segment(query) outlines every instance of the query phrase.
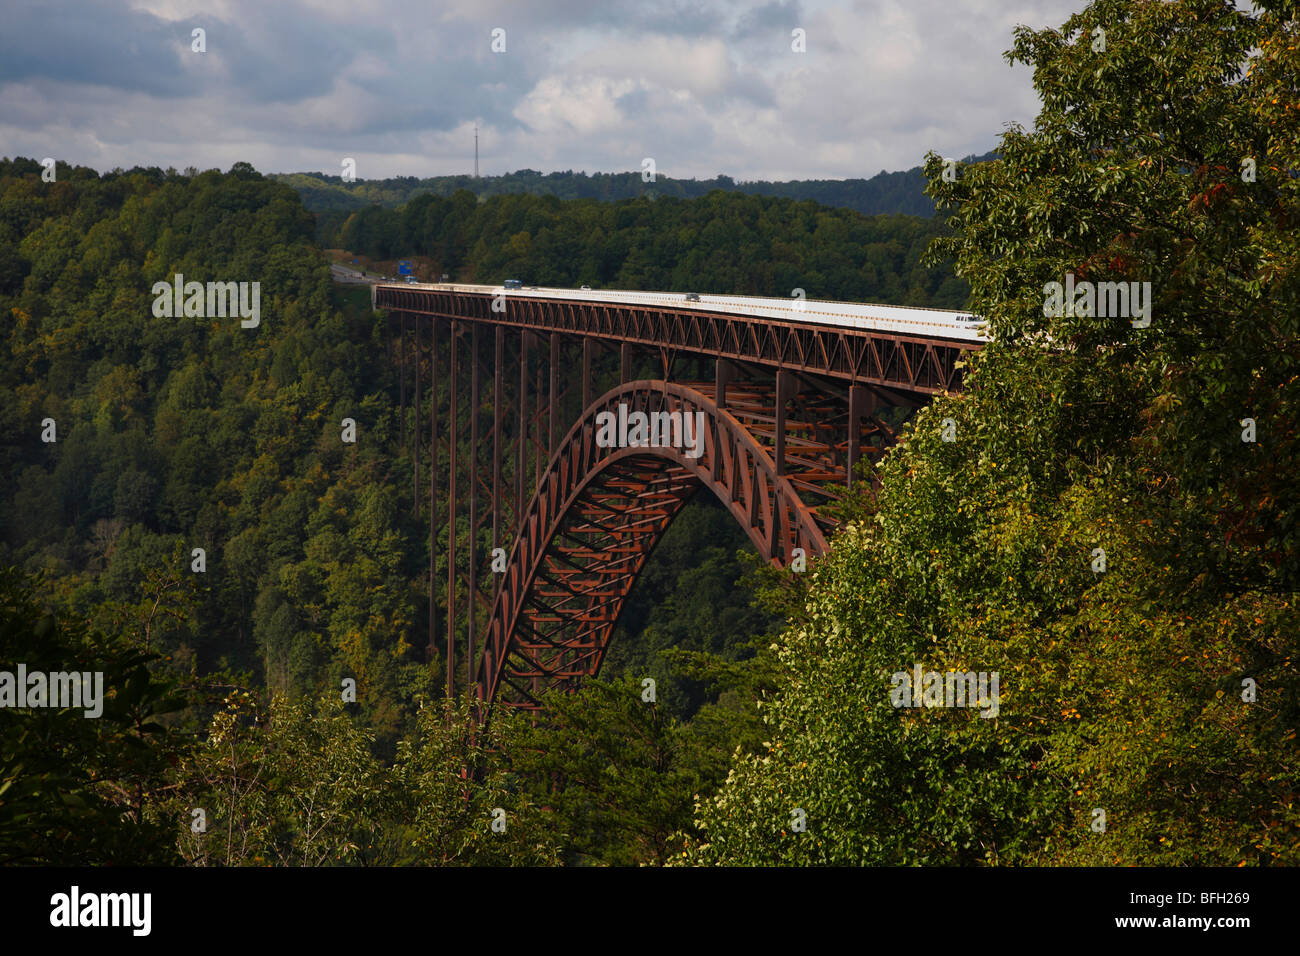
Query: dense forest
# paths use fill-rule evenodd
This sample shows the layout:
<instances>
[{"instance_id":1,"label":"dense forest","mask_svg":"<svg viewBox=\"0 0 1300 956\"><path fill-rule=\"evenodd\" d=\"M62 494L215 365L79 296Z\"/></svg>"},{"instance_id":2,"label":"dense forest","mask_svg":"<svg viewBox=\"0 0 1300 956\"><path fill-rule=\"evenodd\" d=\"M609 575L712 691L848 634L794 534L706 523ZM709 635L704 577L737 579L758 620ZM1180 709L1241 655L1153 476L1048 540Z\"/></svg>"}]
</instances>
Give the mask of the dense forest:
<instances>
[{"instance_id":1,"label":"dense forest","mask_svg":"<svg viewBox=\"0 0 1300 956\"><path fill-rule=\"evenodd\" d=\"M625 616L608 671L573 695L552 697L537 723L502 713L476 730L464 701L442 698L439 664L419 642L427 532L403 505L412 463L401 454L381 317L331 284L312 215L294 190L245 166L187 176L155 169L106 174L61 165L52 184L33 160L0 161L0 310L9 318L0 364L6 496L0 516L0 668L103 670L110 692L99 720L49 709L0 708L0 863L479 864L1295 865L1300 862L1300 537L1296 532L1300 450L1300 52L1292 17L1270 2L1254 15L1208 0L1161 4L1100 0L1056 30L1018 29L1009 58L1031 68L1043 108L1033 128L1008 127L994 161L966 166L949 182L937 155L924 168L943 222L865 217L797 200L713 192L696 199L417 196L400 209L361 210L349 223L358 252L393 239L466 278L583 279L737 291L967 303L988 321L993 340L970 361L963 395L937 397L875 468L876 487L848 503L845 529L807 575L782 574L746 561L726 513L702 500L673 525ZM152 316L150 287L175 273L263 282L262 323ZM998 713L895 703L890 675L916 668L1001 674ZM1045 307L1045 285L1065 279L1151 282L1152 319ZM670 683L662 702L646 703L637 677L650 670ZM336 424L349 415L366 439L343 447ZM358 679L356 703L339 699L342 677ZM1105 22L1104 50L1088 39Z\"/></svg>"},{"instance_id":2,"label":"dense forest","mask_svg":"<svg viewBox=\"0 0 1300 956\"><path fill-rule=\"evenodd\" d=\"M366 291L334 286L298 194L240 163L228 173L142 169L104 174L60 165L49 184L34 160L0 161L0 305L10 320L0 375L5 423L19 439L3 447L8 494L0 505L5 627L0 669L67 656L104 664L109 686L139 688L60 750L38 754L52 731L9 733L28 726L26 715L1 708L0 772L15 783L0 800L0 856L9 861L235 860L174 836L189 812L173 802L182 792L224 824L242 820L241 862L307 860L285 817L291 810L260 790L270 775L307 786L326 764L280 763L286 734L320 742L319 761L361 759L376 793L405 793L381 827L394 841L424 813L410 761L431 759L420 747L455 747L419 773L458 773L473 760L449 731L442 701L444 661L426 653L424 571L428 564L428 525L405 507L413 463L397 442L396 377L386 358L384 322L370 312ZM736 582L754 569L739 554L750 547L730 516L705 493L672 525L628 605L603 675L609 681L655 676L660 692L650 728L659 750L626 758L682 764L683 783L656 812L651 835L619 836L610 816L634 810L574 804L561 812L551 797L552 766L512 770L507 796L484 789L489 808L523 806L522 779L567 822L547 824L547 859L629 862L667 858L669 841L689 823L693 794L718 783L735 745L757 742L754 673L728 667L763 656L783 617ZM581 221L592 205L507 196L463 206L459 197L413 203L423 224L433 202L452 244L417 246L462 272L496 271L495 235L536 218L535 201L560 225ZM828 272L828 294L845 294L867 275L914 299L953 280L946 269L916 265L933 227L900 219L851 223L880 237L872 251L820 241L818 255L852 268ZM773 230L819 229L824 240L847 216L815 207L794 218L745 216L794 204L717 193L699 202L730 223L715 239L772 243L770 270L791 270L796 237ZM178 272L191 279L257 281L263 289L261 322L153 315L151 289ZM646 215L661 209L640 200L606 206L624 216L611 226L610 246L632 260L662 239ZM496 861L502 845L477 846L470 813L437 846L447 860ZM107 832L101 846L77 844L82 824L46 799L53 779ZM618 701L599 681L554 719L605 721ZM351 818L339 838L356 845L346 859L393 862L422 860L359 842ZM560 723L518 730L556 736L535 751L553 761L571 738ZM358 681L358 701L335 713L330 707L344 676ZM360 421L363 439L350 448L337 440L342 417ZM109 756L134 749L148 755L128 771ZM248 766L251 805L233 805ZM670 207L683 222L702 215L686 201ZM231 741L222 765L202 742ZM513 733L504 717L493 733ZM442 738L421 743L434 726Z\"/></svg>"},{"instance_id":3,"label":"dense forest","mask_svg":"<svg viewBox=\"0 0 1300 956\"><path fill-rule=\"evenodd\" d=\"M810 202L712 192L697 200L562 201L552 197L500 196L479 203L463 189L447 199L424 195L397 209L371 207L352 214L328 245L382 260L415 255L428 256L455 280L497 282L510 275L538 285L595 287L789 296L793 288L804 288L808 297L961 308L969 289L946 265L925 265L920 260L933 239L945 233L944 221L903 216L863 216L847 210L829 209Z\"/></svg>"}]
</instances>

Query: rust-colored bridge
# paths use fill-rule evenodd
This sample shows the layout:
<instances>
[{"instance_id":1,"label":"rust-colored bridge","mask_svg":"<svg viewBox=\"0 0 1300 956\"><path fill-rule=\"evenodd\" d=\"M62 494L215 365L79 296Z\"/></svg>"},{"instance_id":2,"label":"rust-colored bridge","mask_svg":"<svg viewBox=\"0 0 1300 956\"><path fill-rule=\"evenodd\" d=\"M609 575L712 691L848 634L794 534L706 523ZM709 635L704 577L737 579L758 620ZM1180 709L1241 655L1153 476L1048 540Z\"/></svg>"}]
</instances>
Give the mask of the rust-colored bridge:
<instances>
[{"instance_id":1,"label":"rust-colored bridge","mask_svg":"<svg viewBox=\"0 0 1300 956\"><path fill-rule=\"evenodd\" d=\"M388 314L388 348L400 370L401 434L414 459L413 508L420 515L422 455L428 456L427 506L430 518L429 653L446 652L448 694L454 693L458 658L480 702L535 708L542 694L597 673L625 599L661 534L690 497L705 486L730 510L764 558L780 566L822 553L833 523L824 510L854 479L854 467L862 456L878 457L893 439L901 409L915 409L933 394L961 389L961 356L982 343L974 316L957 312L815 301L582 290L403 284L374 286L373 303ZM436 570L439 550L446 556L445 627L438 641Z\"/></svg>"}]
</instances>

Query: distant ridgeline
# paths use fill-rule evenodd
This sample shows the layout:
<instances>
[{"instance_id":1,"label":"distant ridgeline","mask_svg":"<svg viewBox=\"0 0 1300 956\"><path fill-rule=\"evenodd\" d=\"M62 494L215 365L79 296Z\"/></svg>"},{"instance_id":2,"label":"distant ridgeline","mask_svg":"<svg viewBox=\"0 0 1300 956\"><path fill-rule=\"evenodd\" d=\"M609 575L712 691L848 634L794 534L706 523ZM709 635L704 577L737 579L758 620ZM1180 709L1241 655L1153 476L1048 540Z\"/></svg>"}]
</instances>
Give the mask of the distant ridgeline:
<instances>
[{"instance_id":1,"label":"distant ridgeline","mask_svg":"<svg viewBox=\"0 0 1300 956\"><path fill-rule=\"evenodd\" d=\"M723 174L711 179L676 179L660 174L652 184L644 182L640 171L616 173L556 172L545 174L528 168L498 176L475 177L464 175L425 178L409 177L344 182L341 176L317 172L280 174L269 176L296 188L308 209L321 215L322 226L337 228L349 212L372 205L396 207L425 192L445 198L464 188L481 197L512 194L553 195L562 199L595 199L604 201L629 199L652 193L658 197L697 198L715 189L757 195L816 201L823 205L853 209L865 215L898 214L931 217L935 206L924 193L925 179L920 165L906 171L882 172L868 179L769 181L738 182ZM983 162L996 157L992 152L964 158L962 162Z\"/></svg>"}]
</instances>

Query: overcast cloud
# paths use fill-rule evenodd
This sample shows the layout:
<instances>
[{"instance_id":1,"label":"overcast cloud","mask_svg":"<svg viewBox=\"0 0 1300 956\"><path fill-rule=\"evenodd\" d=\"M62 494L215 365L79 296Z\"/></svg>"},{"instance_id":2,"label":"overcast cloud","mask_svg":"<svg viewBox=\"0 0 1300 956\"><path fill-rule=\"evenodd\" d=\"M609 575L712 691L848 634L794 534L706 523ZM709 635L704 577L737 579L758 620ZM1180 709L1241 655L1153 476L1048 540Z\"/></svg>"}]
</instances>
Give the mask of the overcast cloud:
<instances>
[{"instance_id":1,"label":"overcast cloud","mask_svg":"<svg viewBox=\"0 0 1300 956\"><path fill-rule=\"evenodd\" d=\"M354 157L359 178L472 172L474 124L480 124L480 172L493 175L518 169L612 171L639 169L645 156L665 175L749 179L847 178L915 166L928 149L953 157L988 151L1007 122L1030 123L1039 108L1026 67L1009 68L1002 56L1016 24L1058 27L1084 0L795 0L749 3L720 0L403 0L369 3L346 0L0 0L0 155L47 156L100 169L135 166L226 168L243 159L265 172L317 170L338 174L344 157ZM207 53L191 53L191 30L205 29ZM807 53L791 52L791 30L805 30ZM505 30L505 53L491 52L493 29Z\"/></svg>"}]
</instances>

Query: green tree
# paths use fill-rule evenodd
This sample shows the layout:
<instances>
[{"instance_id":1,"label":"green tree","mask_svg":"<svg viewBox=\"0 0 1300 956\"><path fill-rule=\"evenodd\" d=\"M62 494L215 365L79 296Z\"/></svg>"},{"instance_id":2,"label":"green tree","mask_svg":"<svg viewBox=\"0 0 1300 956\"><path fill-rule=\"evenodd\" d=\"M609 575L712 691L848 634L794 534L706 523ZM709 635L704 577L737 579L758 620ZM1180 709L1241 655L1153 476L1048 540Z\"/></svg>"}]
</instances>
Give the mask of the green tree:
<instances>
[{"instance_id":1,"label":"green tree","mask_svg":"<svg viewBox=\"0 0 1300 956\"><path fill-rule=\"evenodd\" d=\"M698 862L1240 864L1297 862L1297 557L1295 553L1297 342L1296 48L1293 17L1270 4L1252 15L1217 0L1097 0L1057 30L1018 30L1009 59L1030 64L1044 106L1032 130L1008 129L994 162L969 166L947 183L938 156L926 166L937 201L954 204L953 236L933 246L972 287L971 308L987 319L993 340L969 365L963 397L938 399L913 419L905 444L883 460L878 496L838 538L816 573L806 618L781 641L781 686L766 713L770 752L739 759L719 795L701 802L685 859ZM922 667L1001 674L999 714L892 707L891 674ZM1077 281L1151 282L1150 315L1047 309L1049 285ZM1244 440L1246 418L1266 424L1268 445ZM805 833L790 828L794 806L808 813ZM957 440L943 441L941 423L951 418Z\"/></svg>"},{"instance_id":2,"label":"green tree","mask_svg":"<svg viewBox=\"0 0 1300 956\"><path fill-rule=\"evenodd\" d=\"M264 714L246 691L233 691L212 720L206 740L178 770L180 792L171 804L172 818L181 822L178 845L190 865L343 865L375 857L392 804L386 771L370 753L371 736L346 712L338 694L325 695L313 706L277 694Z\"/></svg>"},{"instance_id":3,"label":"green tree","mask_svg":"<svg viewBox=\"0 0 1300 956\"><path fill-rule=\"evenodd\" d=\"M521 728L519 716L500 712L485 726L479 725L465 701L444 700L421 707L414 732L399 743L393 779L402 803L399 829L402 851L398 862L422 865L552 865L559 862L564 833L553 828L551 819L532 800L510 765L510 755L516 752Z\"/></svg>"},{"instance_id":4,"label":"green tree","mask_svg":"<svg viewBox=\"0 0 1300 956\"><path fill-rule=\"evenodd\" d=\"M188 742L171 727L183 702L172 681L154 676L148 668L154 657L140 652L133 642L90 630L83 622L47 612L35 597L40 582L13 568L0 569L0 671L14 676L22 663L30 673L87 672L102 675L102 713L87 717L89 708L35 707L0 706L0 863L38 865L158 865L176 862L176 852L156 814L165 796L169 766L184 752Z\"/></svg>"},{"instance_id":5,"label":"green tree","mask_svg":"<svg viewBox=\"0 0 1300 956\"><path fill-rule=\"evenodd\" d=\"M541 722L529 732L513 751L514 767L531 783L536 801L547 805L556 830L568 834L567 849L571 863L597 862L609 865L662 864L681 846L677 833L689 824L693 795L700 791L702 779L687 759L687 730L655 702L648 700L649 688L639 679L625 677L615 681L588 680L577 693L549 695Z\"/></svg>"}]
</instances>

